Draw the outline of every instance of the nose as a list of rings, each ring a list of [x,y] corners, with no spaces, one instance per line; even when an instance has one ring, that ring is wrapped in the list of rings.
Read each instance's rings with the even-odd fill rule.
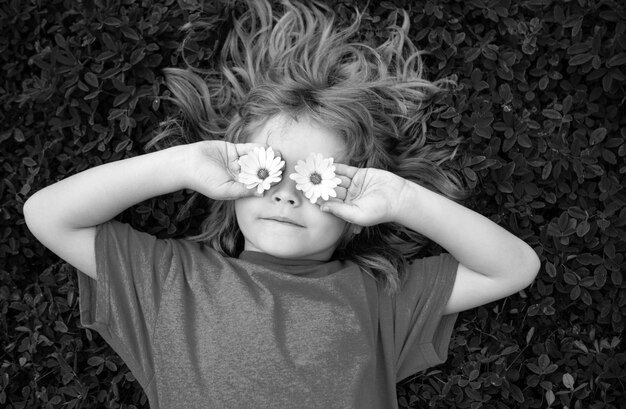
[[[301,203],[301,194],[296,188],[296,184],[294,181],[283,175],[283,179],[277,184],[272,187],[270,192],[271,198],[273,203],[278,204],[283,204],[291,206],[299,206]]]

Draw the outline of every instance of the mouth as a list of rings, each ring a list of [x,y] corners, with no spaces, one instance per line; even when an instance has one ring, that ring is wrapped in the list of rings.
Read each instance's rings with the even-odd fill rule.
[[[267,217],[262,219],[277,222],[282,224],[291,225],[297,227],[305,227],[291,219],[284,217]]]

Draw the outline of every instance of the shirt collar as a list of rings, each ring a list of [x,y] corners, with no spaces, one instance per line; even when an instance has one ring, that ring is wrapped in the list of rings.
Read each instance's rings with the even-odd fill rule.
[[[339,270],[344,266],[343,262],[336,260],[325,261],[306,259],[288,259],[276,257],[265,253],[253,251],[244,251],[237,257],[241,260],[262,266],[272,270],[300,275],[325,276],[333,273]]]

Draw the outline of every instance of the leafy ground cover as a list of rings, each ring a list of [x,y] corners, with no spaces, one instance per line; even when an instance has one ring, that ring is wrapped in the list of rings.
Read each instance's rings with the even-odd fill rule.
[[[411,37],[425,51],[430,78],[455,76],[459,86],[439,102],[429,124],[434,142],[457,145],[462,153],[454,164],[476,193],[469,205],[526,240],[540,255],[543,268],[534,284],[519,294],[460,315],[447,363],[398,384],[399,405],[403,408],[625,408],[626,357],[623,336],[626,319],[626,205],[625,191],[626,155],[626,12],[622,2],[609,0],[455,0],[329,1],[344,21],[350,21],[354,6],[368,10],[362,36],[384,39],[384,24],[397,18],[396,7],[408,9],[412,24]],[[21,205],[37,189],[94,165],[142,153],[144,144],[168,109],[157,97],[167,95],[160,69],[181,64],[178,28],[191,19],[210,17],[225,28],[226,14],[216,1],[187,0],[135,1],[126,0],[10,0],[0,3],[0,137],[2,178],[0,182],[0,406],[10,408],[147,408],[145,396],[123,362],[96,334],[79,327],[76,277],[74,271],[35,241],[24,224]],[[125,221],[160,236],[189,233],[204,214],[197,208],[174,220],[187,195],[183,192],[145,202],[121,215]],[[188,45],[200,61],[209,64],[224,31],[218,30],[211,36]]]

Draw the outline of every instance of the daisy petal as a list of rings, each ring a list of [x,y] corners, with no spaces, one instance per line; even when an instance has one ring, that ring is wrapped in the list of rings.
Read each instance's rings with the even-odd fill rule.
[[[324,158],[322,154],[318,153],[312,153],[304,160],[299,160],[294,168],[296,172],[289,175],[290,179],[296,181],[296,189],[301,190],[304,194],[312,203],[316,203],[320,197],[324,200],[329,200],[330,197],[336,197],[335,189],[342,181],[336,177],[334,162],[334,158]]]
[[[272,184],[281,180],[282,172],[285,162],[279,157],[275,155],[271,147],[266,148],[256,147],[251,152],[239,158],[238,162],[240,166],[240,172],[237,179],[249,189],[257,188],[257,192],[261,193],[265,190],[270,189]]]

